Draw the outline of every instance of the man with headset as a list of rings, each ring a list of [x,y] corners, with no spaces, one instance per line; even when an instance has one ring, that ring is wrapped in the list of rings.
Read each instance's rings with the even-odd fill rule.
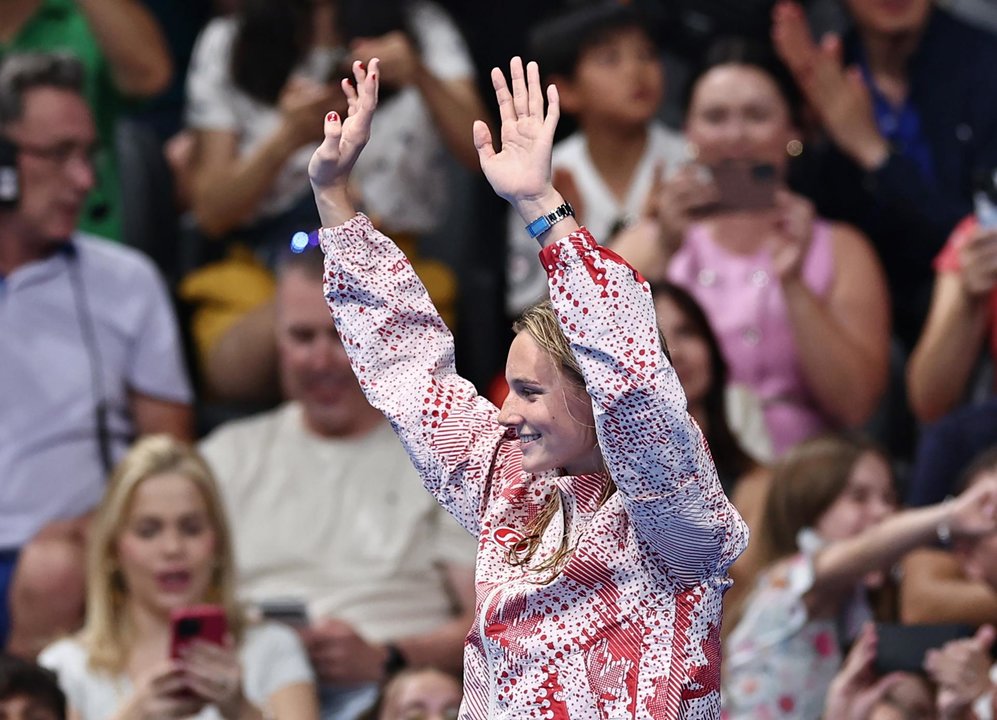
[[[55,634],[73,629],[82,617],[85,517],[100,499],[109,468],[135,435],[162,431],[189,438],[192,430],[191,392],[185,372],[179,336],[166,288],[150,261],[133,250],[78,232],[77,223],[94,180],[93,156],[98,141],[91,113],[82,95],[84,71],[77,59],[55,54],[9,55],[0,67],[0,549],[0,646],[9,615],[9,650],[31,657]]]

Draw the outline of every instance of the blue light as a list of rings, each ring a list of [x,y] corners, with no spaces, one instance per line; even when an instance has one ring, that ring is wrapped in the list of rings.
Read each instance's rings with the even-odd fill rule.
[[[309,245],[309,235],[303,231],[299,231],[293,235],[290,243],[292,252],[297,253],[303,252]]]

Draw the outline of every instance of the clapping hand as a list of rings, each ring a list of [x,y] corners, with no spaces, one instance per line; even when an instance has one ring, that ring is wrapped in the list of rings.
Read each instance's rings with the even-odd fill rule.
[[[837,146],[863,168],[870,171],[876,168],[888,157],[889,145],[880,132],[876,123],[871,95],[858,69],[854,67],[847,68],[843,65],[841,40],[837,36],[828,35],[818,44],[813,40],[803,10],[795,1],[779,0],[773,11],[772,39],[779,56],[790,70],[807,99],[819,115],[828,134]]]
[[[378,97],[378,59],[374,57],[366,68],[360,61],[353,62],[353,71],[356,83],[355,89],[348,79],[342,80],[342,88],[348,103],[348,117],[343,118],[334,110],[325,116],[324,140],[312,155],[308,169],[322,224],[327,227],[343,223],[355,214],[348,190],[349,175],[360,153],[370,138],[371,124]]]
[[[491,131],[483,121],[475,121],[473,128],[473,137],[483,172],[496,193],[510,203],[527,223],[558,206],[563,201],[551,184],[551,154],[554,132],[559,116],[559,97],[554,85],[547,86],[548,110],[544,115],[544,94],[541,88],[539,69],[535,62],[530,62],[525,69],[519,56],[510,61],[511,91],[501,70],[493,68],[491,77],[498,104],[501,123],[501,150],[495,152]]]

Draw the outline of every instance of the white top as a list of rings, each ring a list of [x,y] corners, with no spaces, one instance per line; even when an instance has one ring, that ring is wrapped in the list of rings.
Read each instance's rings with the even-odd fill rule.
[[[430,631],[452,617],[452,605],[442,566],[449,563],[473,567],[477,543],[426,493],[403,447],[386,422],[359,439],[322,439],[305,428],[298,403],[288,403],[273,411],[223,425],[203,441],[200,448],[217,476],[230,519],[237,558],[239,596],[253,604],[270,599],[298,599],[306,602],[311,619],[334,616],[353,624],[364,637],[376,643]]]
[[[284,626],[272,622],[248,627],[239,653],[243,674],[243,690],[248,700],[264,711],[268,706],[270,698],[278,691],[293,684],[314,682],[314,677],[306,654],[296,634]],[[82,720],[108,720],[134,690],[130,678],[124,673],[116,676],[95,671],[88,666],[87,652],[81,643],[72,637],[55,642],[39,655],[39,664],[56,672],[60,686],[66,695],[69,706],[77,712]],[[194,716],[194,720],[221,720],[221,716],[213,705]]]
[[[649,131],[647,147],[635,170],[624,199],[620,202],[606,184],[590,157],[585,134],[579,131],[561,141],[553,148],[552,167],[554,171],[564,169],[571,173],[583,204],[582,214],[578,219],[600,243],[605,244],[610,238],[610,232],[618,222],[628,223],[639,217],[653,184],[656,167],[661,163],[666,176],[674,172],[689,156],[683,136],[654,120],[648,126]],[[510,315],[515,315],[547,295],[547,276],[537,259],[539,248],[537,241],[529,237],[519,216],[510,210],[507,234],[507,284],[506,309]]]
[[[97,389],[92,376],[92,361],[98,361],[114,457],[123,455],[135,430],[129,411],[128,390],[168,401],[188,403],[192,396],[185,369],[179,334],[167,290],[155,267],[144,255],[127,247],[80,234],[68,247],[43,260],[29,263],[0,279],[0,485],[0,548],[22,546],[49,520],[77,516],[94,507],[103,494],[105,479],[96,432]],[[98,359],[88,349],[83,332],[89,317],[94,329]],[[77,307],[77,289],[85,300],[86,308]]]
[[[423,233],[434,229],[444,215],[447,198],[447,151],[418,89],[408,86],[380,103],[373,120],[370,142],[359,158],[350,179],[358,185],[365,211],[396,231]],[[279,109],[255,100],[235,86],[229,69],[238,21],[232,17],[214,19],[203,29],[194,49],[187,80],[187,125],[195,129],[235,131],[240,155],[246,155],[274,133],[280,122]],[[441,7],[425,0],[415,0],[409,8],[411,26],[427,68],[434,76],[446,80],[475,77],[473,62],[459,30]],[[315,146],[304,146],[287,161],[252,220],[274,216],[290,208],[310,190],[306,167]],[[294,72],[309,76],[308,67],[321,65],[311,57]]]

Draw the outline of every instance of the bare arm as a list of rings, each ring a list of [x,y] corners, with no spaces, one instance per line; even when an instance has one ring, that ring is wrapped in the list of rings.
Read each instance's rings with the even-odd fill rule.
[[[914,624],[964,623],[974,625],[997,622],[997,593],[987,585],[968,579],[964,574],[957,559],[950,553],[941,550],[924,548],[911,553],[903,560],[903,575],[900,587],[900,618],[903,623]]]
[[[132,390],[129,395],[130,409],[139,435],[166,433],[182,440],[194,440],[194,415],[192,407],[188,404],[159,399]]]
[[[76,0],[109,64],[115,85],[122,94],[135,97],[147,97],[155,95],[164,90],[171,79],[173,68],[166,42],[153,15],[136,0]]]
[[[953,500],[934,505],[900,512],[855,536],[829,545],[819,552],[814,560],[814,584],[806,600],[811,609],[832,594],[843,592],[855,585],[866,573],[888,567],[912,549],[930,542],[934,539],[940,525],[945,524],[954,535],[979,536],[994,531],[997,527],[997,481],[985,480],[977,483]]]
[[[271,711],[266,717],[275,720],[318,720],[319,716],[318,702],[315,684],[302,682],[282,687],[272,694],[267,700]]]
[[[843,226],[833,228],[835,281],[826,302],[816,297],[797,275],[782,283],[802,368],[807,384],[822,409],[845,426],[856,426],[867,420],[874,410],[883,392],[887,378],[889,345],[889,303],[883,273],[868,244],[859,233]]]

